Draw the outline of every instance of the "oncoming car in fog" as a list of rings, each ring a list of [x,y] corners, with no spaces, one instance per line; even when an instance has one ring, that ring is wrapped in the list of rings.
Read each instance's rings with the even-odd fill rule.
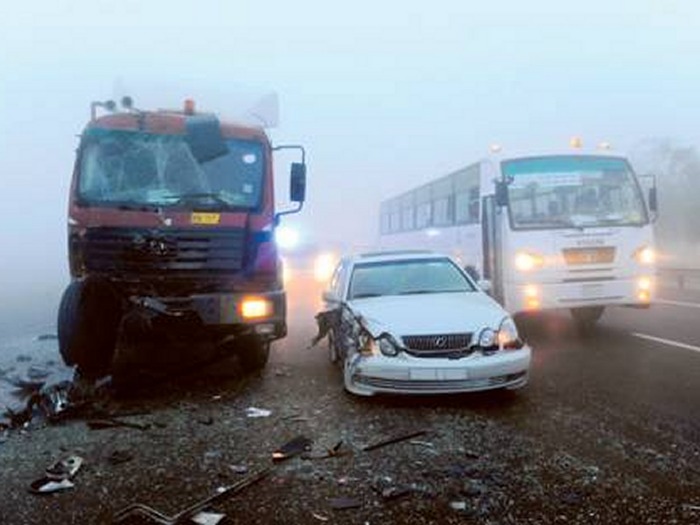
[[[331,360],[342,365],[345,388],[352,393],[363,395],[382,393],[456,393],[504,388],[517,389],[527,384],[531,350],[520,338],[515,324],[509,315],[492,299],[448,256],[429,252],[413,252],[373,253],[344,258],[337,266],[328,290],[322,295],[327,309],[317,316],[320,338],[327,334]]]

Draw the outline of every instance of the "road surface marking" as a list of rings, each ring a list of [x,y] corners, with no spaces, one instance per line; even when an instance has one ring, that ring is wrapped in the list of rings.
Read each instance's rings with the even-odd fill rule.
[[[700,308],[700,303],[694,303],[678,301],[668,300],[662,299],[658,299],[654,302],[661,304],[669,305],[680,306],[695,308]]]
[[[672,346],[695,351],[700,353],[700,347],[684,343],[666,339],[661,338],[649,335],[640,333],[631,333],[636,337],[653,341]]]

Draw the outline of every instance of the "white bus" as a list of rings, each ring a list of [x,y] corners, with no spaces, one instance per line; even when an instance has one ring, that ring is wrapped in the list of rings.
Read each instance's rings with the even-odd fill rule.
[[[557,155],[495,156],[475,163],[383,202],[380,209],[380,246],[390,249],[431,249],[450,253],[491,283],[492,294],[512,314],[562,308],[570,309],[576,322],[589,327],[600,318],[606,306],[617,305],[649,307],[654,291],[655,256],[653,246],[652,217],[656,212],[656,192],[650,188],[648,204],[637,176],[626,158],[606,153],[586,154],[578,152]]]

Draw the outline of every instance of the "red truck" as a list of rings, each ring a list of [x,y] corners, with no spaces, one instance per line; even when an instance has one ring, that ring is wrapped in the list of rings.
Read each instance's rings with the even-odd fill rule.
[[[59,348],[65,363],[76,367],[81,378],[96,379],[111,373],[120,347],[140,334],[158,334],[162,343],[187,341],[204,342],[236,352],[247,369],[262,368],[268,360],[270,342],[286,335],[286,301],[274,232],[281,215],[300,211],[305,198],[306,176],[305,152],[301,146],[273,146],[262,128],[222,122],[214,115],[196,112],[192,101],[187,100],[182,111],[144,111],[135,109],[127,96],[118,112],[113,101],[92,104],[92,118],[81,134],[71,185],[68,219],[68,244],[71,281],[62,297],[58,314]],[[291,163],[290,200],[297,203],[294,209],[275,213],[273,183],[273,150],[294,148],[301,152],[301,162]]]

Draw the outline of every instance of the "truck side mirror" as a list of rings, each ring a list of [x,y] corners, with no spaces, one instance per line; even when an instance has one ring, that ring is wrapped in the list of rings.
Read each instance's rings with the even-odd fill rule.
[[[306,165],[303,163],[291,163],[290,186],[290,200],[294,202],[304,202],[306,190]]]
[[[508,202],[508,190],[507,183],[501,180],[496,182],[495,191],[495,201],[498,207],[502,207],[507,206]]]
[[[650,210],[654,213],[658,213],[658,209],[657,192],[656,187],[651,187],[653,188],[649,188],[648,201]]]

